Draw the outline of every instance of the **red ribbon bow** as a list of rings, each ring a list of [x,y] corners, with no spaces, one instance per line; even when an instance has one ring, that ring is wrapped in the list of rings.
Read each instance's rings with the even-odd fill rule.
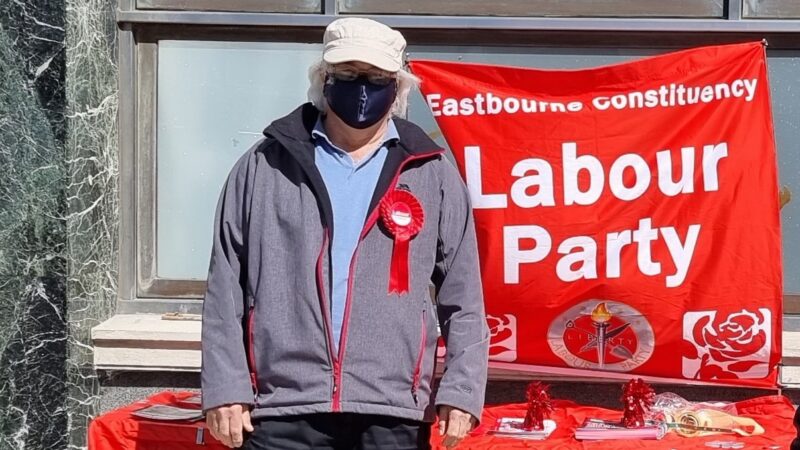
[[[394,239],[394,243],[390,271],[388,293],[404,294],[408,292],[409,282],[409,242],[422,228],[424,221],[424,211],[418,199],[408,191],[396,189],[389,193],[381,202],[380,211],[382,222]]]

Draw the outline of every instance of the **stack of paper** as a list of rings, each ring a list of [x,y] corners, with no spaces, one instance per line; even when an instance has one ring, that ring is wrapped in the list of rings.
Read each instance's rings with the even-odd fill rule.
[[[500,418],[493,429],[488,432],[497,436],[510,437],[521,439],[536,440],[545,440],[556,428],[556,423],[551,420],[544,420],[544,430],[526,430],[523,426],[524,418]]]
[[[138,417],[154,420],[175,421],[181,420],[192,421],[199,420],[203,418],[202,410],[196,409],[183,408],[167,405],[151,405],[132,412],[131,414]]]
[[[666,424],[659,422],[647,421],[646,426],[639,428],[626,428],[621,423],[596,419],[587,419],[582,426],[576,429],[575,436],[577,440],[654,440],[661,439],[667,431]]]

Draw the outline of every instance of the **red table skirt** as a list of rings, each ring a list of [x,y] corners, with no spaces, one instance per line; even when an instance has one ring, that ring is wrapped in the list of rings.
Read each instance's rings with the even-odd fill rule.
[[[601,408],[580,406],[572,402],[562,401],[555,402],[556,407],[551,417],[559,426],[547,441],[527,441],[490,436],[485,433],[500,417],[524,417],[525,405],[515,404],[488,407],[484,410],[481,426],[458,446],[458,450],[493,449],[611,449],[615,450],[636,449],[710,449],[704,445],[709,441],[740,441],[745,443],[745,449],[764,449],[777,445],[786,450],[796,433],[792,422],[794,408],[788,399],[782,396],[766,396],[740,402],[736,404],[740,415],[752,417],[767,430],[763,436],[745,437],[721,435],[698,438],[683,438],[671,432],[661,441],[612,441],[602,442],[576,441],[573,436],[574,429],[582,423],[585,418],[620,419],[621,412]],[[180,405],[181,400],[193,396],[193,392],[162,392],[146,399],[118,409],[98,417],[91,422],[88,435],[88,450],[221,450],[227,448],[212,437],[202,421],[190,423],[168,423],[142,419],[132,416],[130,412],[151,404],[165,404]],[[441,438],[434,427],[432,441],[435,450],[444,449],[440,444]]]

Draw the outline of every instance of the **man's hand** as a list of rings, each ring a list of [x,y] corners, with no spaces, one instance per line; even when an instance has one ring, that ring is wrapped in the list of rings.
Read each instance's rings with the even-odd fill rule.
[[[214,437],[225,445],[231,448],[235,448],[240,447],[243,443],[243,429],[250,433],[254,430],[250,420],[250,414],[248,405],[244,404],[231,404],[222,406],[208,410],[206,414],[206,421],[209,429]]]
[[[439,432],[440,436],[444,436],[443,443],[448,449],[456,446],[470,432],[477,422],[476,418],[465,412],[450,406],[442,405],[438,407],[439,427]]]

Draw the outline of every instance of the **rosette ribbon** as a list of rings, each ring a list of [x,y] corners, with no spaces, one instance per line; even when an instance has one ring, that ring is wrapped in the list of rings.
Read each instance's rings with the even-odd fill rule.
[[[396,293],[400,295],[407,293],[409,288],[409,242],[421,229],[424,223],[424,211],[418,199],[412,194],[405,190],[395,189],[383,198],[380,207],[380,213],[383,225],[394,239],[390,270],[388,294]]]

